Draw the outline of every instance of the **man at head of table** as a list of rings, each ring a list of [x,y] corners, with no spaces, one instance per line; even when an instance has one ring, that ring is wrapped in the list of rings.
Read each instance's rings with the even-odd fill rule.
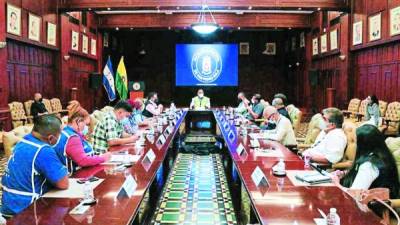
[[[114,106],[114,110],[105,114],[102,120],[98,122],[94,130],[93,140],[93,147],[94,151],[98,154],[102,154],[108,151],[108,148],[114,146],[127,144],[134,143],[141,135],[140,130],[136,134],[130,135],[125,132],[121,121],[126,118],[131,114],[133,110],[130,104],[125,101],[120,101]]]
[[[204,96],[204,92],[203,89],[199,89],[197,92],[197,96],[193,98],[190,104],[190,109],[199,110],[211,109],[210,108],[210,100],[208,97]]]
[[[52,188],[67,189],[69,185],[67,168],[60,161],[55,151],[51,146],[57,143],[61,132],[61,123],[60,119],[53,115],[42,115],[35,120],[34,126],[32,132],[23,137],[16,145],[10,158],[4,175],[2,178],[2,188],[3,192],[1,213],[6,217],[18,214]]]

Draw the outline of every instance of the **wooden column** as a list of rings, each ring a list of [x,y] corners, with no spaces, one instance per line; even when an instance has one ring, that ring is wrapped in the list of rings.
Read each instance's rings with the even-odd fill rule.
[[[70,101],[75,100],[77,100],[78,88],[74,88],[76,87],[70,89]]]
[[[327,88],[326,91],[326,107],[335,107],[335,97],[336,89],[334,88]]]

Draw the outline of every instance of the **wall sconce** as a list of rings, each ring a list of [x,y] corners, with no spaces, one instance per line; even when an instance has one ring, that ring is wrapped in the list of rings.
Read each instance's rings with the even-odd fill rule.
[[[5,48],[7,44],[7,42],[0,42],[0,49],[3,48]]]
[[[339,58],[342,62],[343,61],[346,59],[346,55],[340,55]]]
[[[67,61],[71,58],[70,57],[69,55],[64,55],[64,60]]]

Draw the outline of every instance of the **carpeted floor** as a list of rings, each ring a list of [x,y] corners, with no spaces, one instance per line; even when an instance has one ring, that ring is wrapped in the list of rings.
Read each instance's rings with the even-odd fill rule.
[[[165,224],[222,225],[228,225],[237,224],[236,218],[222,163],[219,154],[202,155],[186,154],[179,154],[165,187],[151,224]]]
[[[3,151],[1,151],[0,154],[0,178],[2,177],[6,168],[8,159],[5,156]],[[0,207],[1,205],[1,198],[2,194],[2,190],[0,187]]]

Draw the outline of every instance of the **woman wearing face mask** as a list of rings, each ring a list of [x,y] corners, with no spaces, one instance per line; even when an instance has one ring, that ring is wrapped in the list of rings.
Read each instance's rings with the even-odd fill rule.
[[[376,126],[378,126],[380,117],[379,101],[375,95],[371,95],[366,98],[367,102],[368,102],[367,107],[365,114],[365,120],[369,122],[366,123]]]
[[[56,152],[60,159],[67,167],[70,174],[77,170],[80,167],[87,167],[96,165],[100,164],[109,160],[111,156],[111,153],[106,153],[102,155],[98,156],[94,155],[94,152],[92,147],[86,140],[84,136],[88,134],[88,125],[90,122],[90,117],[87,111],[81,107],[77,101],[71,101],[68,107],[68,124],[64,128],[61,133],[60,137],[57,143],[53,146]]]

